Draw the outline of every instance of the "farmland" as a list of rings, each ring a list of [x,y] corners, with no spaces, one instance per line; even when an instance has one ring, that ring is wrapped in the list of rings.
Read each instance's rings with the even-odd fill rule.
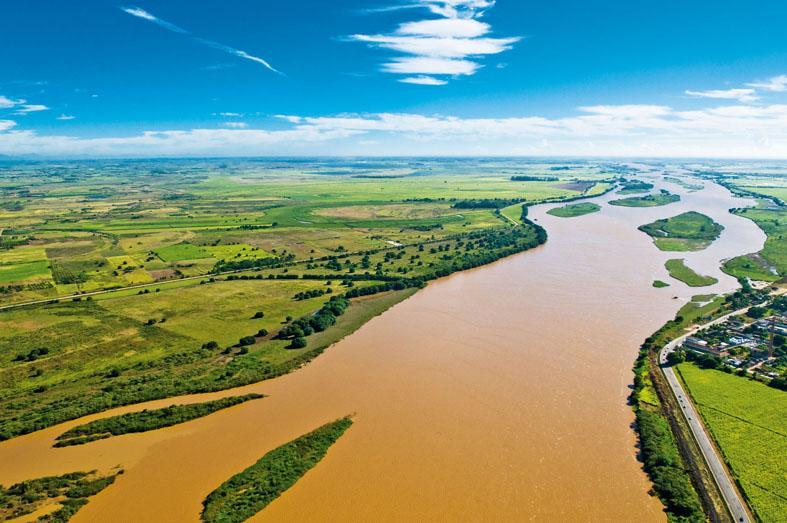
[[[0,178],[0,192],[21,204],[4,210],[0,264],[0,296],[4,305],[43,299],[43,304],[0,310],[0,437],[7,438],[116,406],[192,392],[219,390],[271,378],[294,369],[432,279],[490,262],[544,242],[544,230],[522,219],[524,204],[544,200],[557,201],[607,191],[616,176],[598,165],[587,164],[556,177],[513,182],[505,162],[355,162],[165,160],[140,162],[25,163],[6,168]],[[518,164],[517,171],[540,173],[550,166]]]
[[[787,436],[784,432],[784,420],[787,416],[787,403],[784,392],[761,383],[715,370],[703,370],[694,364],[684,363],[679,366],[680,375],[686,384],[716,442],[749,501],[752,508],[762,521],[783,521],[787,516],[787,502],[782,495],[787,489],[783,459],[787,452]]]

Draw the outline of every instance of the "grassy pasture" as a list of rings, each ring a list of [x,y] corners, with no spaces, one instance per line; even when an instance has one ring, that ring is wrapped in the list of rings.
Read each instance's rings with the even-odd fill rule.
[[[663,192],[658,194],[639,197],[631,197],[609,201],[610,206],[611,205],[627,207],[651,207],[667,205],[676,202],[680,200],[680,196],[678,195]]]
[[[766,233],[767,237],[763,250],[758,253],[734,258],[724,263],[724,271],[739,278],[743,276],[762,281],[777,281],[787,275],[787,243],[784,238],[787,233],[787,208],[768,205],[763,207],[744,209],[735,212],[739,215],[751,219]]]
[[[715,278],[698,274],[686,265],[683,259],[671,259],[666,262],[665,265],[671,277],[683,282],[692,287],[711,286],[719,281]]]
[[[715,370],[704,370],[689,362],[678,366],[679,372],[691,395],[697,404],[705,422],[751,506],[761,521],[787,521],[787,477],[784,466],[784,458],[787,454],[787,393],[754,381]]]
[[[695,251],[704,249],[722,234],[723,227],[715,222],[710,218],[698,212],[690,211],[670,218],[662,219],[639,227],[639,229],[652,237],[656,246],[662,251]]]
[[[567,218],[570,217],[576,217],[597,212],[602,208],[598,204],[592,203],[580,203],[576,204],[571,204],[561,207],[554,208],[546,212],[554,216]]]

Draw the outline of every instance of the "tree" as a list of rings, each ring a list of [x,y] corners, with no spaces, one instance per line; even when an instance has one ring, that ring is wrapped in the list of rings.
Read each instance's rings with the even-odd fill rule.
[[[307,343],[306,338],[301,336],[293,339],[291,343],[290,348],[295,349],[300,349],[306,347]]]
[[[260,311],[257,311],[254,315],[252,319],[259,319],[264,318],[264,312]]]
[[[672,366],[681,363],[685,361],[685,354],[681,351],[673,351],[668,354],[667,359],[667,365]]]
[[[253,336],[248,336],[241,338],[239,341],[239,345],[244,346],[249,345],[253,345],[256,341],[255,337]]]

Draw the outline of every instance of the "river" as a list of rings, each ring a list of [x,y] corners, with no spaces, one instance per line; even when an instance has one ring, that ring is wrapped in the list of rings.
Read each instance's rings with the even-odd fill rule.
[[[230,392],[261,392],[269,396],[175,427],[60,449],[50,448],[54,438],[69,427],[104,415],[87,417],[0,444],[0,483],[79,470],[122,466],[126,472],[78,513],[74,521],[197,521],[204,497],[226,479],[277,446],[336,418],[353,413],[355,423],[315,468],[256,517],[255,521],[459,521],[662,521],[666,519],[638,462],[632,412],[628,404],[633,364],[640,342],[667,321],[695,294],[732,291],[738,283],[718,270],[720,260],[761,249],[765,236],[754,223],[727,213],[729,208],[747,205],[723,188],[707,181],[705,190],[693,192],[660,180],[657,184],[683,196],[682,202],[656,208],[625,208],[602,204],[602,212],[576,218],[556,218],[545,213],[551,206],[533,207],[530,214],[550,232],[546,245],[436,282],[374,319],[296,373]],[[636,226],[689,210],[704,212],[726,227],[719,241],[697,253],[662,253]],[[714,287],[692,289],[668,278],[663,261],[673,257],[685,257],[689,266],[721,280]],[[186,397],[194,402],[225,396],[227,392]],[[652,288],[654,278],[672,283],[667,289]],[[173,403],[166,400],[145,404],[152,408]],[[111,411],[115,413],[142,409],[139,405]],[[610,193],[594,201],[602,202],[619,197]]]

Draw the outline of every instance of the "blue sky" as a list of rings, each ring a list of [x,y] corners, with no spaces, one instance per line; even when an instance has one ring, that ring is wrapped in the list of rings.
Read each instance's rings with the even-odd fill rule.
[[[89,1],[28,0],[0,5],[0,155],[103,156],[322,154],[473,154],[787,157],[787,3],[764,0],[751,6],[731,1],[653,2],[606,0],[527,2],[519,0],[303,0]]]

